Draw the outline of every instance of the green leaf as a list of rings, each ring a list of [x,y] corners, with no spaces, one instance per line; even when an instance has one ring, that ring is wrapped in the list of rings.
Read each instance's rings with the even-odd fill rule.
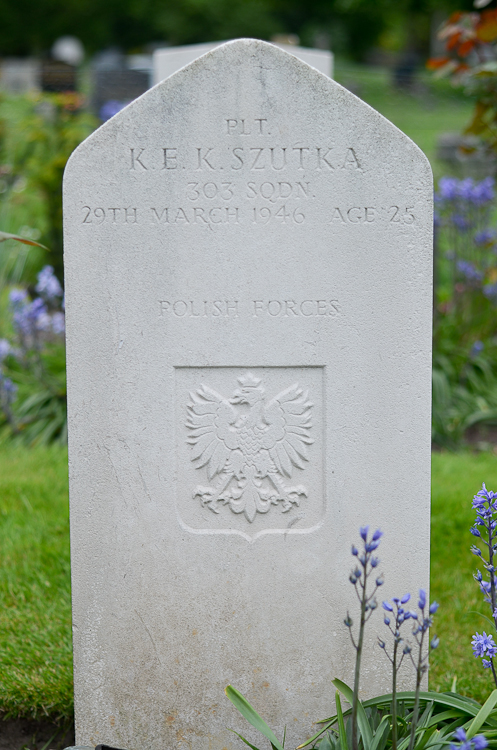
[[[225,688],[225,692],[228,698],[247,721],[266,737],[277,750],[285,750],[269,727],[242,694],[230,685]]]
[[[369,750],[381,750],[385,747],[386,741],[388,737],[390,726],[390,716],[385,716],[382,720],[377,729],[375,733],[371,744]]]
[[[0,231],[0,243],[9,239],[17,241],[27,245],[37,246],[47,250],[45,246],[33,240],[16,235]]]
[[[247,745],[252,749],[250,750],[261,750],[252,744],[245,738],[233,729],[228,730],[232,732],[236,735]]]
[[[337,716],[336,715],[328,720],[321,721],[315,723],[326,723],[326,725],[310,738],[300,745],[298,746],[296,750],[302,750],[302,748],[306,747],[316,740],[320,736],[329,729],[335,724],[337,720]]]
[[[462,711],[455,709],[450,710],[439,713],[432,716],[427,726],[433,726],[453,718],[462,719]]]
[[[424,701],[432,701],[436,705],[441,705],[459,709],[470,716],[476,716],[481,707],[477,702],[466,698],[462,696],[454,696],[448,693],[438,693],[430,691],[420,691],[420,699]],[[390,693],[361,702],[364,708],[383,705],[389,706],[392,699],[392,694]],[[397,700],[414,704],[414,691],[397,692]]]
[[[473,720],[467,731],[467,738],[470,739],[475,735],[491,713],[497,703],[497,689],[492,692],[487,700]]]
[[[362,737],[364,746],[365,748],[370,746],[373,739],[372,731],[364,708],[365,704],[358,700],[357,713],[358,726]],[[353,693],[352,689],[339,679],[334,679],[332,683],[344,696],[348,702],[352,705],[353,699]]]
[[[348,746],[341,704],[339,691],[337,690],[335,695],[337,711],[338,721],[338,725],[339,737],[342,750],[348,750]]]

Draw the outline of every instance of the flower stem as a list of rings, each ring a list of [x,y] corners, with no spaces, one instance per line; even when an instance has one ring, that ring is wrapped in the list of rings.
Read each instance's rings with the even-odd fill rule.
[[[419,713],[420,691],[422,676],[422,654],[423,648],[424,632],[422,632],[419,644],[418,663],[416,669],[416,679],[415,698],[413,712],[411,722],[410,738],[408,750],[413,750],[415,741],[415,733],[418,721]]]
[[[362,653],[365,627],[367,595],[366,593],[367,575],[366,565],[364,565],[364,582],[362,586],[361,609],[361,614],[358,641],[356,651],[356,658],[354,680],[354,687],[352,711],[352,750],[358,750],[358,728],[357,719],[359,695],[360,670]]]
[[[398,642],[396,638],[394,642],[392,665],[393,665],[392,674],[392,750],[397,750],[397,700],[396,696],[397,684],[397,660]]]

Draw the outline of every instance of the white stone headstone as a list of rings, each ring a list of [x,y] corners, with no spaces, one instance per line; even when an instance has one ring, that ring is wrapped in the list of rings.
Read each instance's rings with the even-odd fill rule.
[[[223,44],[222,42],[214,42],[192,45],[186,45],[155,50],[153,57],[153,83],[157,84],[201,56]],[[333,77],[333,55],[330,51],[310,48],[305,48],[295,45],[277,43],[276,46],[301,60],[329,77]]]
[[[183,747],[195,750],[241,747],[229,726],[258,741],[222,693],[229,682],[242,691],[280,736],[286,724],[289,748],[303,740],[332,709],[334,676],[352,682],[353,652],[343,620],[348,607],[354,618],[355,596],[348,578],[359,525],[368,523],[385,531],[380,552],[385,598],[427,585],[429,569],[430,396],[432,195],[431,172],[425,156],[402,132],[341,86],[275,46],[252,40],[237,40],[212,51],[143,95],[89,137],[71,157],[65,175],[65,240],[76,731],[78,745],[104,743],[133,750]],[[364,695],[389,691],[389,664],[374,642],[384,627],[379,612],[370,621],[363,685]],[[406,669],[403,685],[413,685]]]

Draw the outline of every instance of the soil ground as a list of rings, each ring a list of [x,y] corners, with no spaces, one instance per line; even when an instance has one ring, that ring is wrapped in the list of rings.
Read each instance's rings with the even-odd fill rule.
[[[74,734],[74,728],[72,724],[68,727],[54,724],[47,720],[9,719],[0,721],[0,750],[59,750],[74,745],[75,741]]]

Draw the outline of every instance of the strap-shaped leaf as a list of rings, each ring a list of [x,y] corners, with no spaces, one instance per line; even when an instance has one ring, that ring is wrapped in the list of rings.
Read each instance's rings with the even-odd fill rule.
[[[342,750],[348,750],[348,746],[346,733],[341,704],[339,691],[337,689],[335,697],[337,710],[338,724],[338,729],[340,742]]]
[[[259,750],[259,748],[258,748],[251,743],[245,738],[233,729],[228,729],[236,735],[247,745],[252,749],[250,750]]]
[[[385,716],[379,725],[374,734],[373,740],[369,749],[370,750],[383,750],[386,744],[389,732],[390,726],[390,716]]]
[[[365,748],[369,748],[373,739],[373,734],[366,714],[364,708],[364,704],[360,701],[358,701],[357,712],[357,718],[359,730],[361,734]],[[353,699],[353,693],[352,689],[339,679],[334,679],[332,683],[344,696],[348,702],[352,705]]]
[[[312,743],[325,732],[329,729],[335,724],[337,720],[337,716],[336,715],[328,720],[326,720],[326,725],[310,738],[300,745],[298,746],[296,750],[302,750],[302,748],[306,747]],[[315,722],[318,723],[325,723],[323,722]]]
[[[467,739],[472,739],[484,723],[495,707],[497,703],[497,689],[495,689],[484,704],[473,720],[467,731]]]
[[[44,249],[48,249],[43,245],[33,240],[16,235],[0,231],[0,242],[6,241],[6,240],[10,239],[18,241],[24,244],[40,247]]]
[[[228,698],[247,721],[266,737],[277,750],[285,750],[269,727],[242,694],[230,685],[225,688],[225,692]]]

